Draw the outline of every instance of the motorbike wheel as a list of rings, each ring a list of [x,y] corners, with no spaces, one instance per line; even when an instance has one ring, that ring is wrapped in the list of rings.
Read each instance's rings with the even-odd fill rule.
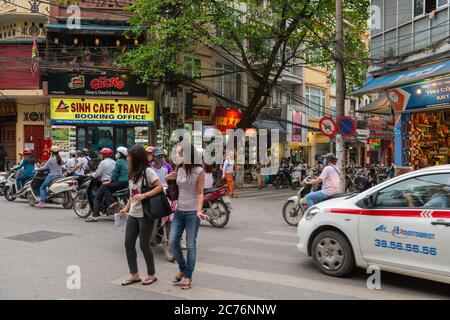
[[[287,224],[291,225],[292,226],[297,226],[303,215],[303,213],[302,208],[299,207],[295,213],[294,210],[296,210],[296,204],[294,201],[290,200],[284,204],[283,209],[283,217]]]
[[[164,253],[166,257],[169,262],[173,262],[175,261],[175,257],[171,249],[169,244],[170,224],[168,223],[166,223],[163,227],[164,238],[162,243],[163,247]]]
[[[224,202],[222,201],[215,201],[210,205],[212,206],[217,205],[217,210],[219,210],[220,214],[221,215],[217,218],[210,218],[209,222],[213,227],[218,228],[222,228],[226,226],[229,220],[230,212],[228,208]]]
[[[29,190],[25,195],[27,201],[29,205],[34,207],[35,205],[35,200],[31,192]]]
[[[12,188],[8,187],[5,187],[4,192],[5,199],[9,201],[14,201],[15,199],[15,197],[14,197]]]
[[[86,192],[79,192],[73,201],[73,207],[75,212],[78,217],[82,218],[86,218],[91,214],[91,210],[88,201]]]
[[[71,192],[67,191],[64,195],[64,202],[62,204],[63,208],[66,209],[71,209],[73,207],[73,203],[74,201]]]

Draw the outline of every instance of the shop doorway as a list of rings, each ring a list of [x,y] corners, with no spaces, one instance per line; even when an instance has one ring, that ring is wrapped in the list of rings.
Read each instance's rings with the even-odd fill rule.
[[[8,125],[0,125],[0,145],[4,147],[7,153],[7,157],[11,162],[12,165],[16,164],[16,125],[14,124],[10,124]]]
[[[37,159],[40,159],[43,152],[44,140],[44,126],[40,125],[24,125],[24,148],[28,148],[32,150],[34,155]]]

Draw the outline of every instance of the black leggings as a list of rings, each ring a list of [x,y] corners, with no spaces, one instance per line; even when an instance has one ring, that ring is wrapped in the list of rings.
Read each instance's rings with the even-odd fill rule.
[[[139,240],[140,248],[143,253],[147,268],[147,274],[152,276],[155,272],[155,267],[153,254],[150,245],[150,240],[152,233],[154,224],[154,220],[148,219],[144,217],[140,218],[136,218],[132,216],[128,216],[127,221],[125,235],[125,244],[127,260],[131,274],[139,273],[138,272],[136,246],[137,237],[139,236]]]

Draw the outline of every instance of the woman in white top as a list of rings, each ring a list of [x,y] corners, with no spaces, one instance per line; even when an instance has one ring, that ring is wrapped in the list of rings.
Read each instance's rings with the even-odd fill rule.
[[[130,271],[130,276],[121,284],[125,286],[137,282],[142,282],[138,272],[136,248],[136,242],[138,235],[141,250],[143,253],[147,267],[147,275],[142,284],[149,285],[156,281],[154,260],[152,251],[150,245],[150,240],[154,225],[154,220],[144,217],[141,200],[150,197],[159,193],[164,189],[156,174],[152,169],[148,167],[147,155],[144,148],[140,145],[135,145],[128,153],[127,159],[129,164],[129,180],[130,198],[125,208],[120,211],[121,218],[124,218],[126,213],[128,213],[125,235],[125,246],[127,259]],[[144,171],[148,182],[153,188],[146,193],[141,193],[141,189]]]
[[[176,171],[166,176],[167,180],[176,180],[179,191],[179,195],[177,203],[177,211],[175,212],[170,231],[170,245],[178,263],[179,271],[173,280],[173,283],[177,283],[183,280],[181,289],[190,289],[196,260],[196,240],[201,220],[208,220],[208,216],[202,213],[205,181],[205,173],[202,167],[201,163],[195,164],[195,154],[196,150],[192,144],[185,142],[176,148],[177,156],[176,162],[178,166]],[[184,230],[186,231],[187,260],[183,255],[180,245],[180,241]]]

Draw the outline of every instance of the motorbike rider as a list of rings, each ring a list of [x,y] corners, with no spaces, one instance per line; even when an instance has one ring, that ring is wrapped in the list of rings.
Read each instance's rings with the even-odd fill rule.
[[[18,193],[22,188],[22,182],[30,178],[34,175],[35,165],[35,160],[30,149],[26,148],[21,152],[23,156],[23,159],[20,164],[12,169],[12,170],[17,172],[21,169],[23,168],[23,171],[17,176],[16,181],[16,189]]]
[[[307,194],[305,198],[309,207],[337,193],[339,189],[340,183],[340,176],[338,168],[336,167],[337,159],[333,153],[329,153],[322,156],[324,159],[324,167],[319,177],[308,181],[304,181],[304,183],[309,184],[317,184],[322,183],[322,187],[321,190]]]
[[[70,157],[66,162],[64,165],[64,169],[66,170],[68,174],[72,174],[74,171],[74,170],[77,165],[77,155],[76,151],[71,151],[70,153]]]
[[[102,188],[103,184],[107,184],[111,182],[112,174],[116,165],[116,161],[112,160],[113,152],[110,148],[104,148],[99,151],[102,158],[102,160],[99,164],[97,169],[91,176],[96,179],[99,178],[102,184],[97,191],[95,195],[94,202],[94,206],[92,214],[92,217],[90,217],[85,221],[90,222],[96,222],[99,215],[99,211],[100,205],[103,199],[103,192],[98,192]]]
[[[40,201],[35,204],[36,207],[41,207],[45,206],[47,200],[46,195],[46,189],[50,184],[54,180],[63,176],[62,173],[62,164],[63,166],[62,160],[59,154],[60,150],[59,146],[53,146],[50,148],[51,154],[51,158],[47,160],[47,161],[44,165],[37,169],[39,171],[49,169],[50,173],[40,187],[39,192],[40,190]]]

